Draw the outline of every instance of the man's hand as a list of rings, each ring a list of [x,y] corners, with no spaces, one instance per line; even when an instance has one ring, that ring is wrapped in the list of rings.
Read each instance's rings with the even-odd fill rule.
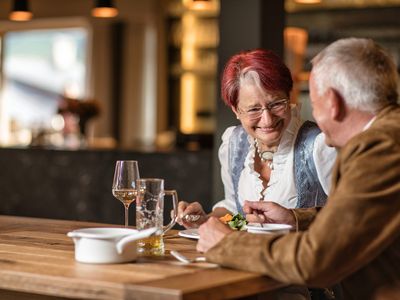
[[[197,202],[189,203],[182,201],[178,202],[177,223],[185,227],[186,228],[196,228],[207,220],[207,216],[202,207],[200,203]]]
[[[243,208],[243,210],[246,214],[246,220],[250,223],[273,223],[288,224],[294,227],[296,226],[296,221],[292,210],[285,208],[278,204],[274,202],[266,201],[245,201]]]
[[[206,222],[199,227],[199,231],[200,237],[196,247],[197,251],[202,252],[206,252],[215,245],[219,242],[228,234],[233,231],[226,225],[221,222],[218,218],[214,217],[210,217],[207,222]]]

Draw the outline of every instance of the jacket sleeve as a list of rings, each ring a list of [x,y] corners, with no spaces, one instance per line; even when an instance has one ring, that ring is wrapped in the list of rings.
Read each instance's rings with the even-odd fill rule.
[[[316,215],[319,208],[301,208],[297,209],[292,209],[292,211],[295,217],[296,221],[296,230],[299,231],[303,231],[307,229],[314,220]]]
[[[320,210],[307,231],[294,232],[284,235],[260,235],[243,232],[233,232],[206,253],[207,260],[226,266],[264,274],[284,283],[324,287],[332,285],[366,265],[395,241],[399,234],[400,220],[400,146],[393,138],[378,134],[372,138],[357,140],[342,149],[334,176],[335,184],[326,206]]]

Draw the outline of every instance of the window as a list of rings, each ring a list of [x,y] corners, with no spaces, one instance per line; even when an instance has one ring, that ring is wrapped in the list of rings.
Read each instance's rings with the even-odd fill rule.
[[[83,27],[69,28],[44,29],[9,31],[5,32],[2,37],[2,67],[2,84],[0,104],[0,143],[4,145],[23,145],[29,144],[32,132],[37,131],[49,131],[54,130],[53,118],[56,114],[61,96],[66,96],[80,99],[85,98],[88,89],[87,84],[87,69],[88,30]]]

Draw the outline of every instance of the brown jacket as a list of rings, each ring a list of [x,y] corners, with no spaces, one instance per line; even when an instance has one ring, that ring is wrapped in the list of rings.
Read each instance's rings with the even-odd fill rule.
[[[218,244],[206,253],[207,259],[225,266],[262,273],[282,282],[317,287],[331,286],[341,281],[345,299],[386,299],[383,293],[397,294],[400,290],[400,106],[390,106],[380,112],[370,128],[354,137],[340,151],[333,174],[333,183],[327,205],[316,214],[316,209],[302,209],[294,210],[297,218],[299,231],[284,235],[260,235],[243,232],[235,232],[227,236]],[[310,224],[308,230],[301,231]]]

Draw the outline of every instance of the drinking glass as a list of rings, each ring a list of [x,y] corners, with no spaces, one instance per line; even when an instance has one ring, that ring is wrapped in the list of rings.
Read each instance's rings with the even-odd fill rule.
[[[155,227],[158,229],[151,237],[138,241],[137,252],[142,255],[157,255],[155,256],[164,255],[165,248],[164,250],[163,234],[173,227],[176,221],[177,214],[178,198],[177,192],[174,190],[164,190],[164,179],[155,178],[137,179],[137,194],[136,217],[136,226],[138,230],[142,230]],[[170,196],[173,204],[173,215],[168,225],[164,225],[163,210],[164,212],[164,196]]]
[[[113,181],[112,188],[112,192],[113,196],[122,202],[124,206],[125,210],[125,227],[128,227],[129,206],[135,200],[137,195],[136,180],[140,178],[139,176],[138,163],[137,161],[129,160],[123,161],[117,161],[116,163]]]

